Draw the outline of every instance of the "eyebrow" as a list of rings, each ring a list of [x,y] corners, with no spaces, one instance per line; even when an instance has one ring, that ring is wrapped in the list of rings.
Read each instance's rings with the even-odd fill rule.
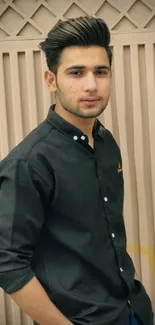
[[[80,65],[72,65],[74,66],[70,66],[70,67],[66,69],[66,71],[75,70],[83,70],[87,68],[86,66]],[[98,65],[100,66],[95,66],[94,69],[97,70],[102,69],[110,71],[112,69],[108,66],[104,65]]]

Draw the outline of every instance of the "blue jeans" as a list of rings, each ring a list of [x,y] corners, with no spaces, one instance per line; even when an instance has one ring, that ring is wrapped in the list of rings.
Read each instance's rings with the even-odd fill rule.
[[[143,325],[140,319],[131,308],[130,310],[130,315],[128,320],[125,325]],[[149,325],[153,325],[153,321],[152,324]]]
[[[137,316],[133,310],[134,309],[130,309],[130,315],[128,320],[125,325],[142,325],[142,323],[138,316]]]

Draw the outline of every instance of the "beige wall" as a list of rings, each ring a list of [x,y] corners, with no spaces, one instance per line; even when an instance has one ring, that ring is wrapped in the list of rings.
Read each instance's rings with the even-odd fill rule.
[[[111,29],[112,37],[111,44],[114,56],[113,67],[113,85],[111,98],[106,112],[101,116],[101,120],[113,133],[121,148],[123,159],[125,186],[125,196],[124,215],[128,239],[128,250],[133,259],[137,271],[151,298],[155,311],[155,149],[155,30],[155,0],[111,0],[107,1],[101,0],[56,0],[0,0],[0,98],[1,102],[0,109],[0,160],[31,130],[45,118],[50,104],[53,100],[48,92],[43,79],[43,73],[46,65],[44,57],[38,48],[38,44],[46,35],[48,30],[60,19],[88,14],[92,14],[105,19]],[[31,320],[21,312],[11,299],[0,290],[0,325],[31,325]]]

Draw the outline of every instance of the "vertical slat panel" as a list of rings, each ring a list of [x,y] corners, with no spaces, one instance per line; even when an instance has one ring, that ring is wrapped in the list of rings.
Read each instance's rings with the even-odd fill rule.
[[[6,96],[4,80],[4,76],[3,61],[3,56],[1,52],[0,57],[0,69],[1,73],[0,84],[1,104],[0,119],[0,140],[1,148],[0,153],[1,151],[0,158],[0,159],[4,158],[8,153],[9,151],[9,147],[8,130],[7,119],[7,115]]]
[[[7,320],[7,325],[22,325],[21,322],[21,313],[20,309],[10,297],[10,296],[6,294],[5,297],[5,305]]]
[[[110,100],[111,108],[112,119],[113,131],[113,135],[116,140],[118,144],[119,146],[120,144],[120,136],[119,131],[118,116],[116,106],[117,108],[116,97],[116,93],[115,76],[115,57],[113,52],[113,56],[112,73],[112,84]]]
[[[126,120],[125,105],[126,101],[125,96],[125,85],[124,74],[123,51],[123,46],[119,45],[114,47],[115,67],[115,75],[116,97],[116,107],[118,118],[119,131],[120,137],[120,146],[122,154],[123,162],[123,166],[125,185],[125,197],[124,214],[126,226],[127,227],[128,239],[129,249],[131,244],[137,245],[138,239],[137,230],[135,229],[134,214],[131,191],[134,191],[134,195],[136,196],[136,192],[135,189],[131,188],[131,184],[129,164],[128,147],[126,131]],[[132,251],[132,255],[136,261],[137,250],[137,246],[136,249]]]
[[[11,74],[11,82],[12,92],[13,110],[13,117],[15,137],[15,145],[17,145],[23,138],[22,119],[21,103],[20,96],[20,91],[19,76],[18,61],[17,52],[11,50],[10,55]]]
[[[135,164],[134,153],[134,143],[133,120],[133,105],[132,84],[131,71],[133,67],[131,65],[131,57],[130,46],[124,46],[123,53],[124,75],[124,80],[125,100],[125,104],[126,126],[125,124],[126,130],[127,142],[128,158],[128,162],[130,174],[131,198],[132,202],[131,202],[133,214],[127,218],[126,219],[126,225],[128,236],[128,249],[133,259],[136,268],[136,272],[140,277],[141,275],[140,252],[139,237],[139,233],[138,210],[137,190],[136,177]],[[134,232],[134,243],[131,235]],[[125,188],[125,194],[126,192],[126,186]]]
[[[21,315],[21,320],[22,318],[21,325],[34,325],[33,320],[31,319],[26,315],[22,312]]]
[[[12,305],[12,325],[21,325],[21,311],[20,309],[14,301],[11,301]]]
[[[42,80],[42,73],[41,60],[41,56],[40,51],[35,51],[33,52],[34,60],[34,64],[35,78],[35,82],[36,98],[37,104],[38,122],[40,123],[44,120],[45,116],[44,111],[43,93]],[[47,109],[48,111],[48,108]]]
[[[24,137],[30,132],[31,128],[31,120],[29,117],[30,113],[30,108],[29,109],[30,102],[28,90],[28,85],[27,78],[28,68],[26,64],[26,55],[25,51],[21,52],[18,52],[18,60],[19,72],[20,90],[20,94],[22,113],[23,131],[23,135]],[[33,107],[31,107],[32,108],[32,112],[33,111]],[[31,113],[33,114],[33,112]],[[34,95],[35,97],[35,94]],[[34,108],[35,110],[35,107]]]
[[[7,325],[6,315],[5,300],[4,293],[2,289],[0,289],[0,324],[3,325]]]
[[[29,118],[30,130],[31,130],[37,126],[38,124],[37,106],[36,97],[35,78],[35,74],[33,56],[33,50],[27,50],[26,53],[26,74],[28,94],[28,114]]]
[[[154,70],[155,64],[155,59],[154,57],[155,51],[153,51],[155,44],[148,43],[147,45],[146,43],[146,62],[147,66],[146,69],[147,87],[148,99],[148,110],[149,126],[150,146],[150,151],[151,167],[151,171],[152,191],[152,199],[154,214],[154,237],[155,235],[155,154],[154,150],[155,146],[154,139],[155,141],[155,68]]]
[[[7,325],[12,325],[12,303],[11,299],[6,293],[5,295],[5,303],[6,319]]]
[[[110,96],[109,102],[107,106],[100,119],[101,121],[105,126],[107,128],[113,133],[114,133],[113,123],[113,119],[112,104],[112,96]],[[111,50],[113,54],[113,49],[111,46]],[[113,70],[113,67],[110,68]]]
[[[147,260],[149,265],[151,285],[150,284],[151,294],[151,298],[153,298],[154,289],[152,286],[152,277],[154,273],[155,268],[154,239],[154,222],[153,213],[152,190],[152,185],[151,166],[150,143],[149,130],[148,107],[148,91],[146,76],[146,72],[148,64],[146,60],[145,45],[140,45],[139,48],[139,63],[140,79],[141,101],[142,120],[143,136],[143,145],[144,167],[144,175],[145,187],[146,203],[147,213],[146,217],[147,221],[148,241],[148,246],[146,250],[147,256]]]
[[[103,119],[101,120],[106,127],[107,128],[113,133],[113,129],[112,118],[112,108],[111,103],[111,99],[110,97],[108,105],[106,109],[102,115],[103,115]]]
[[[131,45],[131,55],[132,77],[132,82],[133,104],[134,130],[134,149],[136,173],[137,189],[139,215],[140,244],[141,252],[140,256],[141,260],[142,280],[150,295],[151,291],[150,266],[147,259],[147,255],[145,255],[145,250],[147,251],[149,244],[148,235],[147,212],[146,197],[145,188],[144,169],[143,134],[142,123],[141,100],[140,85],[139,72],[138,49],[138,45]]]
[[[14,125],[13,106],[12,93],[11,74],[10,61],[10,57],[9,53],[4,53],[3,56],[3,64],[4,78],[5,96],[6,105],[7,111],[7,129],[9,144],[9,152],[15,145],[15,134]],[[4,106],[3,111],[5,108]],[[4,139],[0,140],[3,141],[3,140]]]
[[[150,153],[151,177],[152,193],[152,197],[153,213],[152,217],[153,243],[152,248],[150,252],[151,274],[152,294],[153,305],[155,306],[155,292],[154,288],[155,266],[155,260],[154,262],[155,256],[155,223],[155,154],[154,150],[155,146],[154,140],[155,142],[155,61],[154,57],[155,51],[154,52],[155,46],[155,45],[151,43],[147,43],[146,46],[146,80],[147,84],[148,104],[148,108],[147,113],[148,111],[149,129],[149,133]]]
[[[43,102],[44,116],[48,115],[47,114],[48,108],[50,107],[51,103],[51,98],[50,93],[47,86],[45,81],[44,78],[44,74],[47,69],[48,71],[47,65],[45,60],[45,56],[42,51],[41,54],[41,70],[42,74],[41,78],[43,91]],[[54,95],[53,97],[53,103],[54,101]]]

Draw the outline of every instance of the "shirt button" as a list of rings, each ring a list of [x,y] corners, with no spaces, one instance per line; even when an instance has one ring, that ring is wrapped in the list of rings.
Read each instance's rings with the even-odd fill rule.
[[[114,238],[115,238],[115,234],[113,233],[110,235]]]
[[[79,139],[77,138],[79,137],[75,136],[73,138],[75,141]]]
[[[81,137],[81,140],[85,140],[85,136],[83,134]]]
[[[120,266],[120,271],[123,272],[124,271]]]
[[[104,201],[107,202],[108,200],[108,198],[106,197],[104,197]]]

